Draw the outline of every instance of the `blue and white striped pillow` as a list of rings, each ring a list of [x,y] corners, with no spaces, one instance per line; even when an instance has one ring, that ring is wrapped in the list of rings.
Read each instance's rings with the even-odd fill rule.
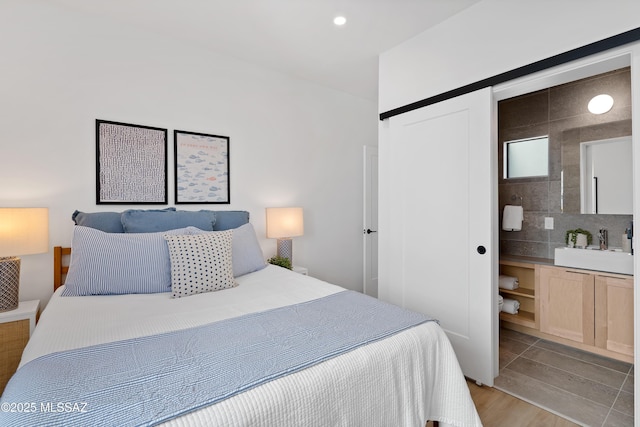
[[[106,233],[89,227],[75,226],[72,244],[72,253],[64,290],[62,296],[133,294],[168,292],[171,290],[171,268],[168,248],[163,235],[168,234],[182,235],[190,233],[186,228],[154,233]]]
[[[232,242],[232,264],[234,277],[238,277],[243,275],[263,269],[267,266],[253,226],[250,222],[232,229],[233,233]],[[187,227],[193,235],[210,233],[209,231],[205,231],[192,227]]]

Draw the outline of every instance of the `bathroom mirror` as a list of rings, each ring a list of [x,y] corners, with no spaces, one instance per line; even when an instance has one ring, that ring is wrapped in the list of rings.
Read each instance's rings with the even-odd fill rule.
[[[631,137],[618,138],[582,143],[580,152],[581,178],[581,213],[602,214],[632,214],[633,205],[632,170],[632,152]]]
[[[630,215],[633,211],[633,185],[632,144],[631,136],[591,141],[563,141],[562,152],[562,176],[561,203],[562,211],[566,213],[599,214],[623,214]]]

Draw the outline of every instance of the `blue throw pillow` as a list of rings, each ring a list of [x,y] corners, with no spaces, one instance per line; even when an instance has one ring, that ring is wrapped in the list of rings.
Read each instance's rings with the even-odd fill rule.
[[[72,215],[72,219],[76,225],[88,227],[103,231],[103,232],[116,233],[124,233],[124,231],[121,220],[121,212],[103,212],[87,213],[76,210]]]
[[[188,234],[189,230],[181,229],[157,233],[108,233],[88,227],[75,226],[72,241],[72,251],[69,268],[62,296],[133,294],[168,292],[171,290],[171,270],[169,254],[164,234]]]
[[[202,230],[212,231],[216,220],[216,212],[207,210],[196,211],[142,210],[127,210],[122,213],[121,218],[122,223],[125,233],[138,233],[159,232],[191,226],[196,227]]]
[[[121,217],[122,213],[118,212],[97,212],[87,213],[76,210],[72,215],[72,219],[76,225],[88,227],[111,233],[124,233],[125,231],[123,227]],[[162,211],[175,211],[174,206],[160,210],[149,210],[146,212],[155,211],[155,212]]]
[[[216,223],[213,229],[215,231],[221,231],[230,229],[234,229],[249,222],[249,211],[216,211]]]

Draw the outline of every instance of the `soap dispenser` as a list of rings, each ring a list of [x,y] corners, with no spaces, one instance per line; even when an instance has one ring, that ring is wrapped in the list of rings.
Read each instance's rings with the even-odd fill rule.
[[[622,251],[627,253],[631,253],[631,247],[630,230],[631,229],[627,228],[622,236]]]

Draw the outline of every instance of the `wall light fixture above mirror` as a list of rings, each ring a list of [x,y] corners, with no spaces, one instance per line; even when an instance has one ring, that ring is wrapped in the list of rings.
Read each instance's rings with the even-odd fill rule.
[[[607,94],[601,94],[594,97],[589,101],[588,106],[588,110],[593,114],[597,115],[606,113],[611,110],[614,104],[614,98]]]

